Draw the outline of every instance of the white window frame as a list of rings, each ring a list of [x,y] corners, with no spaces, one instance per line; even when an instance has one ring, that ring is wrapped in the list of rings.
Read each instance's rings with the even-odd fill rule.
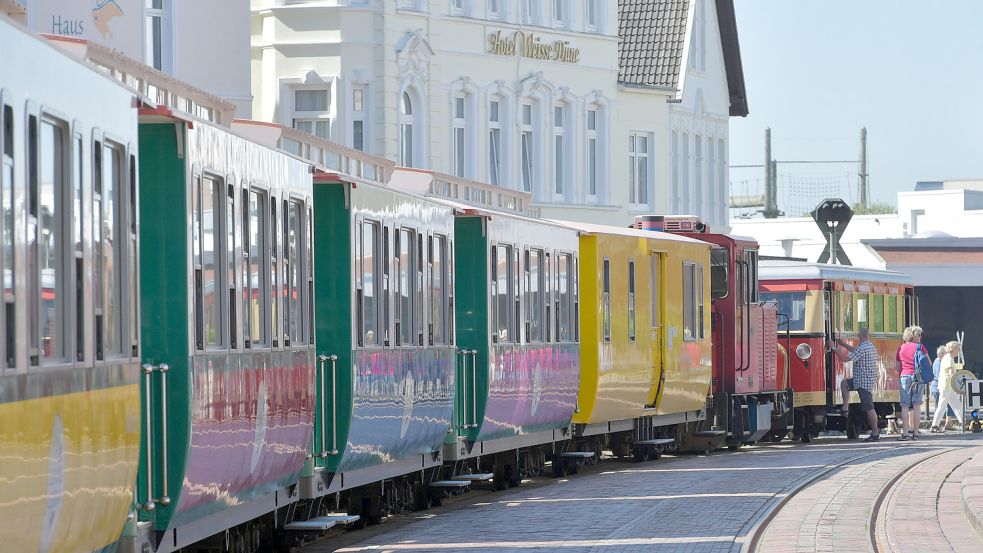
[[[362,151],[367,151],[366,147],[369,142],[368,137],[369,130],[368,119],[370,113],[369,98],[369,88],[367,84],[357,84],[352,86],[349,105],[351,123],[349,127],[351,134],[351,139],[350,143],[352,148]],[[356,133],[355,131],[356,123],[361,123],[361,134],[362,142],[360,149],[356,143]],[[359,99],[356,98],[360,95],[361,109],[357,109]]]
[[[706,200],[704,190],[704,185],[703,176],[704,168],[703,137],[699,134],[694,134],[694,180],[693,187],[694,193],[692,213],[699,217],[704,216],[704,209]]]
[[[567,0],[551,0],[551,22],[554,27],[561,28],[566,28],[568,25],[570,17]]]
[[[537,162],[538,156],[536,150],[537,141],[536,130],[536,103],[528,100],[520,103],[518,111],[519,125],[520,171],[519,188],[524,191],[535,194],[537,190],[539,164]],[[528,107],[529,121],[524,117]]]
[[[170,72],[172,68],[172,59],[170,48],[171,27],[169,17],[171,9],[171,0],[159,0],[159,7],[154,6],[154,0],[144,0],[144,16],[145,20],[144,31],[145,35],[144,46],[144,61],[146,65],[165,72]],[[158,20],[160,36],[159,43],[154,44],[153,30],[153,20]],[[154,63],[154,48],[159,49],[160,65]]]
[[[540,0],[520,0],[519,19],[519,24],[532,25],[536,25],[539,20],[539,10]]]
[[[717,181],[719,189],[719,195],[721,198],[720,215],[720,223],[725,225],[729,223],[729,183],[727,177],[727,152],[725,139],[722,138],[717,140]]]
[[[680,189],[680,209],[678,214],[686,214],[690,208],[690,198],[689,177],[690,161],[689,148],[690,142],[688,133],[684,131],[680,134],[681,149],[679,191]]]
[[[399,96],[399,118],[398,161],[401,166],[408,167],[414,167],[416,160],[419,141],[417,139],[419,122],[417,120],[416,115],[419,110],[414,101],[414,95],[408,89],[404,89]],[[407,134],[410,140],[408,154],[405,142]],[[409,114],[405,108],[405,102],[409,100]]]
[[[397,8],[403,10],[407,10],[419,12],[427,12],[428,0],[398,0]]]
[[[467,0],[449,0],[449,13],[452,15],[462,16],[465,15],[467,6],[466,5]]]
[[[311,123],[311,134],[328,140],[332,139],[332,124],[335,119],[333,82],[315,85],[296,85],[289,87],[289,94],[291,107],[289,127],[300,130],[298,123]],[[318,91],[327,93],[326,110],[301,110],[297,109],[296,94],[305,91]],[[317,135],[317,123],[327,123],[327,136]]]
[[[629,146],[628,150],[629,164],[629,204],[635,208],[646,208],[651,205],[651,189],[650,185],[653,173],[651,161],[653,159],[652,152],[652,134],[647,132],[636,131],[629,133]],[[639,168],[643,160],[645,165],[645,174],[643,179],[639,180]],[[639,140],[644,140],[644,150],[639,151]],[[644,202],[641,196],[644,191]]]
[[[680,209],[681,200],[680,179],[680,162],[679,141],[680,139],[678,130],[672,130],[671,135],[671,173],[670,175],[671,181],[670,185],[671,189],[671,212],[678,213]]]
[[[487,18],[491,20],[503,20],[503,5],[504,0],[487,0],[486,6],[487,10]]]
[[[584,26],[587,31],[596,32],[600,30],[601,25],[599,0],[584,0]],[[593,24],[591,21],[593,15]]]
[[[601,111],[597,105],[591,104],[586,109],[584,122],[585,134],[585,185],[586,197],[591,201],[597,201],[600,195],[601,175],[601,168],[599,164],[602,158],[599,151],[601,145],[598,130],[600,123]],[[590,113],[594,113],[594,129],[590,125]],[[593,192],[591,189],[593,184]]]
[[[451,174],[462,178],[468,176],[470,167],[468,147],[469,143],[467,134],[468,127],[467,122],[468,98],[463,94],[454,94],[451,99],[451,113],[452,117],[451,126]]]
[[[716,184],[716,140],[712,137],[706,137],[706,174],[707,208],[705,211],[705,219],[712,224],[718,223],[720,198]]]
[[[566,103],[554,103],[552,114],[552,127],[551,156],[553,163],[553,188],[552,195],[555,200],[564,200],[568,189],[569,175],[570,171],[566,169],[570,164],[568,132],[570,117],[570,105]],[[560,110],[560,121],[557,125],[557,110]]]
[[[504,103],[502,97],[494,96],[489,99],[488,106],[488,142],[489,146],[488,155],[488,182],[496,186],[501,186],[503,181],[503,170],[506,168],[503,162],[504,144],[504,138],[502,130],[503,107]],[[492,104],[497,105],[497,112],[495,121],[492,118]]]

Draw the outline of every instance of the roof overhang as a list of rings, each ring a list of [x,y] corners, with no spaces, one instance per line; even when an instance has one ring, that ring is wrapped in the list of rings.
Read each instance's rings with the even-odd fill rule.
[[[716,0],[716,6],[719,30],[721,41],[729,93],[730,116],[747,116],[749,111],[738,36],[734,4],[733,0]]]

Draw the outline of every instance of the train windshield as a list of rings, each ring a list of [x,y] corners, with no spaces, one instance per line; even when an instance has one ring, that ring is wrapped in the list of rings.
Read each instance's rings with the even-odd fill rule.
[[[711,251],[711,299],[718,299],[727,298],[729,291],[729,273],[730,253],[727,249],[720,247],[714,247]]]
[[[806,291],[792,291],[790,292],[761,292],[760,297],[762,302],[773,301],[777,303],[777,313],[789,316],[789,331],[803,331],[805,327]],[[779,331],[784,330],[783,317],[779,317]]]

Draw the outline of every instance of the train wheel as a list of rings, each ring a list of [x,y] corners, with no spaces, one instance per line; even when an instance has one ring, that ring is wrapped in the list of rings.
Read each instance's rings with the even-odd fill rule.
[[[552,464],[552,472],[554,477],[558,478],[567,476],[568,472],[568,468],[566,464],[563,460],[558,457],[554,457]]]
[[[494,472],[493,483],[495,490],[500,491],[507,489],[509,487],[509,483],[505,464],[500,457],[496,462],[494,468]]]
[[[424,484],[419,482],[413,484],[414,496],[414,506],[415,510],[426,510],[430,508],[432,503],[431,498]]]

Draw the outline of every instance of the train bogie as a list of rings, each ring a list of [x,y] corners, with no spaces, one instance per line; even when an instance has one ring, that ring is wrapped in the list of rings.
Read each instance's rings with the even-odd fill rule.
[[[134,95],[90,68],[76,62],[0,16],[0,142],[0,263],[4,280],[0,312],[0,483],[0,530],[5,551],[95,550],[112,545],[120,534],[131,506],[140,445],[138,305],[136,284],[127,278],[137,267],[137,215],[130,207],[136,193],[137,113],[133,107]]]

